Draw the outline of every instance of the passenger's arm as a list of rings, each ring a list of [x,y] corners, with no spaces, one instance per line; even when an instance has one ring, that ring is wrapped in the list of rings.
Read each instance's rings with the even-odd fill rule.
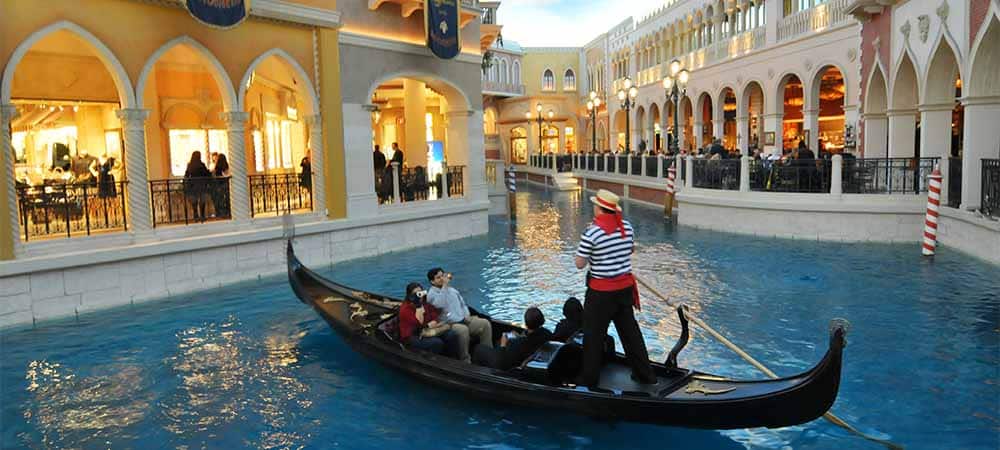
[[[574,261],[575,259],[575,264],[578,269],[582,269],[586,267],[588,262],[585,258],[579,256],[575,256]]]

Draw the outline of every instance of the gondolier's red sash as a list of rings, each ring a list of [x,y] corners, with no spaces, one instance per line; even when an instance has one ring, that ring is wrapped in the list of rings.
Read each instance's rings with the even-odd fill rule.
[[[588,287],[597,291],[608,292],[616,291],[632,287],[633,306],[638,310],[641,310],[640,300],[638,286],[635,278],[630,272],[613,278],[598,278],[588,277]]]

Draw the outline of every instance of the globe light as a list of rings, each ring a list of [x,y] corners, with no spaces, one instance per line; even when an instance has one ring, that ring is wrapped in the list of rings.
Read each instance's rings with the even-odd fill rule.
[[[597,93],[595,91],[591,91],[589,95],[590,100],[594,101],[597,97]]]
[[[530,112],[526,112],[525,115],[526,119],[530,119],[529,120],[533,117],[532,116]]]
[[[623,102],[626,98],[626,92],[623,90],[619,90],[617,95],[619,100]]]
[[[595,97],[593,100],[593,101],[595,108],[596,108],[600,107],[601,103],[601,100],[595,96]]]
[[[664,78],[662,84],[665,90],[669,91],[672,89],[674,82],[673,78],[668,76]]]
[[[632,86],[632,80],[629,78],[625,78],[624,83],[624,89],[627,90],[631,88]]]
[[[681,69],[681,64],[679,60],[675,59],[673,60],[672,60],[669,67],[671,76],[676,77],[678,73]]]
[[[593,101],[588,101],[586,105],[588,111],[592,111],[593,110],[595,106]]]
[[[539,103],[537,104],[536,105],[536,110],[540,115],[543,109],[542,105]]]
[[[638,90],[637,88],[633,86],[629,91],[629,97],[633,99],[638,97]]]
[[[548,113],[548,118],[551,119],[554,117],[554,112],[551,110],[549,110]]]
[[[678,72],[678,86],[682,89],[686,88],[687,82],[688,84],[690,73],[685,69]]]

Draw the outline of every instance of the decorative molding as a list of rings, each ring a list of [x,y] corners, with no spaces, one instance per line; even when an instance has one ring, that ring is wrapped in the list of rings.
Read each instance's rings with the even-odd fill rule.
[[[773,69],[769,68],[767,74],[769,80],[774,78],[775,73]]]
[[[321,27],[338,29],[343,26],[341,13],[330,9],[318,8],[303,5],[282,0],[255,0],[251,1],[250,15],[265,18]]]
[[[426,46],[413,43],[386,39],[367,35],[358,34],[342,31],[340,34],[340,45],[347,45],[370,48],[436,58]],[[476,64],[478,68],[482,63],[482,57],[479,53],[473,54],[463,52],[453,60],[459,62]]]
[[[930,24],[930,19],[928,15],[919,15],[917,21],[918,19],[918,26],[919,38],[922,43],[926,43],[928,37]]]
[[[943,21],[941,22],[947,22],[949,14],[949,6],[946,0],[944,0],[940,6],[936,9],[936,13],[938,17]]]
[[[807,59],[806,59],[804,63],[804,67],[807,72],[811,71],[813,68],[813,63],[811,60]]]
[[[853,48],[849,48],[847,52],[847,58],[849,62],[854,62],[857,56],[857,50]]]
[[[904,24],[900,27],[900,31],[904,37],[904,42],[907,43],[909,42],[909,38],[911,29],[911,26],[909,20],[908,20],[904,22]]]
[[[873,40],[872,42],[872,46],[874,51],[877,52],[880,50],[881,38],[880,36],[876,36]]]

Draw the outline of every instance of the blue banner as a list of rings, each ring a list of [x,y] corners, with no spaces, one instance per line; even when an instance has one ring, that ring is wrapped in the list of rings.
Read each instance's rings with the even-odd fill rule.
[[[427,44],[433,54],[442,59],[451,59],[457,56],[461,51],[460,28],[460,13],[459,0],[424,0],[425,6],[425,26],[427,37]]]
[[[186,6],[191,15],[201,22],[207,25],[220,28],[232,28],[241,23],[248,16],[249,4],[250,0],[186,0]]]

